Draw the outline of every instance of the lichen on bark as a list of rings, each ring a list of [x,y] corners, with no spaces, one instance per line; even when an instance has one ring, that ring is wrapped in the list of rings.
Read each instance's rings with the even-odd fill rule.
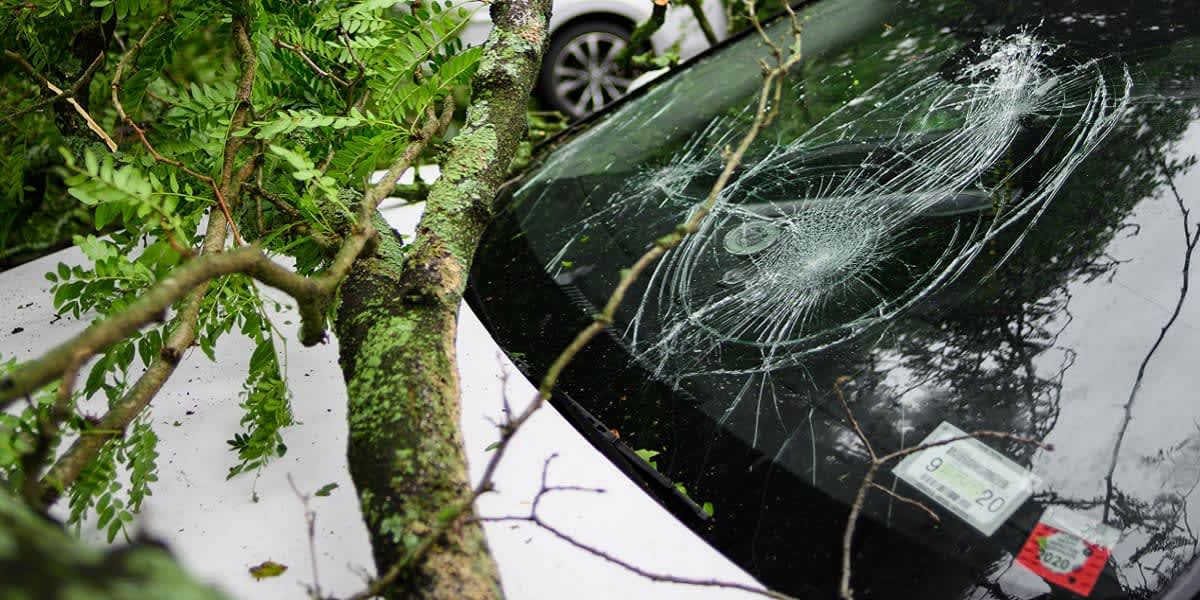
[[[375,255],[359,258],[342,287],[335,323],[341,363],[349,396],[349,461],[380,574],[404,559],[419,540],[433,530],[439,518],[471,497],[459,424],[459,383],[454,351],[458,309],[473,255],[493,209],[492,203],[526,127],[526,105],[545,44],[549,0],[512,0],[492,4],[493,29],[473,83],[473,97],[463,129],[452,141],[441,179],[432,188],[412,246],[401,248],[391,230],[379,227],[382,240]],[[461,518],[428,553],[408,564],[384,594],[392,598],[484,599],[502,597],[498,574],[478,523]]]

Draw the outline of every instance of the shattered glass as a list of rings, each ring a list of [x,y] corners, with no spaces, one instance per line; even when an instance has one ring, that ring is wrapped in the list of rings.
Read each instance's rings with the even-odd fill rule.
[[[1200,92],[1196,25],[1149,5],[1140,11],[1077,13],[1040,8],[1018,17],[961,2],[818,1],[805,13],[804,60],[790,75],[773,124],[761,134],[699,230],[661,258],[631,290],[608,333],[563,376],[563,412],[576,405],[601,421],[576,423],[603,433],[596,443],[659,450],[658,469],[688,490],[681,503],[712,501],[717,514],[692,526],[763,581],[792,593],[829,592],[830,573],[838,570],[844,517],[869,459],[836,400],[843,391],[872,444],[881,451],[912,447],[945,420],[966,431],[1000,430],[1056,445],[1054,453],[1008,439],[988,443],[1038,477],[1035,495],[990,539],[947,517],[939,523],[877,491],[864,506],[862,562],[882,566],[858,570],[856,588],[885,597],[899,585],[919,598],[1034,598],[1050,589],[1034,575],[1022,576],[1012,559],[1046,506],[1069,506],[1124,532],[1092,598],[1122,598],[1156,592],[1191,563],[1197,543],[1187,519],[1200,517],[1191,494],[1200,483],[1199,414],[1182,360],[1200,347],[1175,329],[1200,320],[1200,306],[1187,301],[1196,190]],[[534,378],[608,297],[622,270],[702,203],[723,165],[723,150],[739,141],[751,121],[765,48],[752,34],[623,103],[563,142],[519,183],[479,259],[472,286],[494,333]],[[889,476],[878,481],[891,492],[917,493]],[[777,23],[770,35],[787,42],[787,23]]]
[[[702,373],[761,375],[804,364],[805,358],[881,325],[952,282],[1006,229],[1031,227],[1072,170],[1109,132],[1130,100],[1127,74],[1110,83],[1094,62],[1057,70],[1047,67],[1048,46],[1030,34],[983,42],[978,51],[986,58],[961,70],[961,83],[929,71],[947,59],[944,52],[911,63],[859,99],[885,98],[851,119],[838,110],[791,142],[759,147],[737,179],[724,189],[701,229],[659,262],[623,336],[638,359],[651,364],[655,374],[677,382]],[[594,229],[594,222],[684,221],[722,165],[719,150],[740,130],[728,120],[716,120],[661,167],[639,172],[603,202],[606,208],[581,221],[545,267],[560,276],[581,239]],[[1036,138],[1023,141],[1039,149],[1059,130],[1069,132],[1064,142],[1069,147],[1027,192],[1013,191],[1009,183],[1030,159],[996,170],[1028,119],[1052,120]],[[927,265],[911,265],[903,279],[881,277],[910,232],[925,220],[959,216],[938,258]],[[743,351],[736,367],[730,365],[724,350]],[[881,122],[899,121],[896,132],[879,131]],[[1015,252],[1022,236],[1017,235],[1003,253]],[[740,393],[729,409],[745,398]]]

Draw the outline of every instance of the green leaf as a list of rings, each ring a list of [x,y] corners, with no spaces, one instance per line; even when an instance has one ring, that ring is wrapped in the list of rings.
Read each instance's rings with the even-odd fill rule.
[[[320,488],[315,492],[315,496],[322,497],[326,497],[330,495],[333,490],[339,487],[337,483],[327,483]]]
[[[123,521],[119,519],[114,519],[107,528],[106,537],[108,543],[112,543],[114,540],[117,534],[123,528]]]
[[[248,570],[251,576],[256,580],[261,580],[265,578],[271,578],[280,576],[289,568],[285,565],[268,560],[251,567]]]
[[[273,367],[275,363],[275,358],[274,347],[268,338],[257,345],[251,357],[249,367],[251,372],[261,371]]]
[[[99,172],[99,162],[95,154],[89,150],[84,155],[86,172],[93,175]]]

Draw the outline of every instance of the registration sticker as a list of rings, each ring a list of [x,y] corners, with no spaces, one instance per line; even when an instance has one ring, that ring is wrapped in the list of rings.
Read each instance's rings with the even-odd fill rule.
[[[1103,570],[1112,548],[1119,539],[1119,531],[1094,519],[1062,507],[1048,508],[1017,555],[1017,562],[1040,576],[1047,581],[1083,596],[1089,595]]]
[[[1036,480],[1031,472],[977,439],[967,438],[946,444],[937,445],[909,455],[898,464],[894,471],[895,475],[910,484],[985,535],[991,536],[1017,509],[1031,494]],[[966,435],[964,431],[943,421],[920,445],[927,445]]]

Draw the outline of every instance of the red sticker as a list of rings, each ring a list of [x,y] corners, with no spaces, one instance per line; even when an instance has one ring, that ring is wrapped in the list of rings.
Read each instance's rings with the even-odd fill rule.
[[[1110,553],[1109,549],[1044,523],[1038,523],[1018,554],[1017,562],[1033,571],[1047,581],[1084,596],[1089,595],[1103,570]]]

